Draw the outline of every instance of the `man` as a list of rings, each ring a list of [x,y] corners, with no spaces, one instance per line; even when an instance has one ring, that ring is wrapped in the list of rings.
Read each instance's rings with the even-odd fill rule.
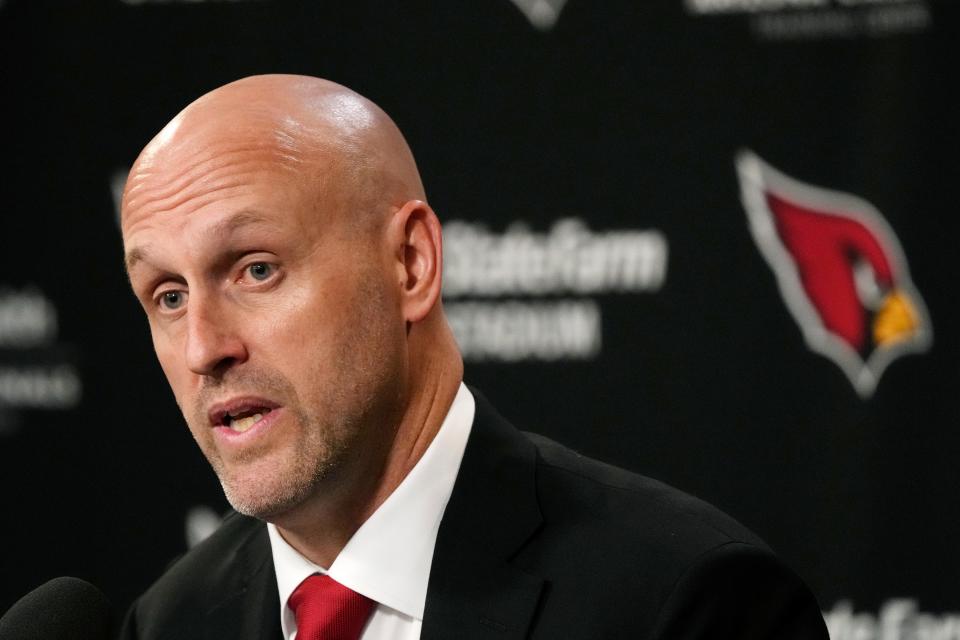
[[[122,633],[129,638],[479,638],[684,638],[689,637],[826,638],[814,597],[751,532],[707,505],[653,481],[583,458],[543,438],[519,434],[462,381],[463,366],[441,305],[442,244],[440,223],[427,202],[412,155],[396,126],[378,107],[344,87],[316,78],[277,75],[252,77],[219,88],[189,105],[148,144],[132,168],[123,198],[122,227],[129,278],[148,318],[156,354],[193,435],[214,469],[234,510],[219,531],[176,563],[130,610]]]

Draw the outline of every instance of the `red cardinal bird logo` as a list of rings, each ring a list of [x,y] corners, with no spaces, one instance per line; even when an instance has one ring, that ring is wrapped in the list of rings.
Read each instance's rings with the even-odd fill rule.
[[[736,159],[742,198],[754,240],[776,276],[782,296],[801,329],[808,348],[833,360],[845,373],[861,397],[871,396],[885,368],[896,358],[907,353],[927,351],[932,342],[932,329],[922,298],[910,279],[907,264],[896,235],[876,208],[858,196],[803,183],[774,169],[751,151],[740,151]]]

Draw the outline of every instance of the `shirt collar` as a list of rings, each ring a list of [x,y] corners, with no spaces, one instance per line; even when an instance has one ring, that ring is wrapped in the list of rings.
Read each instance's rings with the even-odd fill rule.
[[[352,536],[328,570],[313,564],[287,543],[273,524],[267,524],[279,591],[282,621],[285,636],[293,618],[285,604],[295,588],[308,576],[315,573],[326,573],[345,586],[405,615],[422,620],[434,547],[440,522],[454,485],[474,418],[475,400],[462,382],[456,396],[438,432],[422,457],[394,491]]]

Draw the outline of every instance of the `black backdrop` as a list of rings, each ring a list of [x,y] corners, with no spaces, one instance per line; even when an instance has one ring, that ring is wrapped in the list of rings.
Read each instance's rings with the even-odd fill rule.
[[[449,250],[541,271],[541,278],[488,274],[497,264],[451,256],[449,303],[468,356],[467,377],[520,426],[549,435],[586,453],[652,475],[716,503],[765,537],[815,589],[836,638],[915,637],[932,628],[960,638],[960,593],[957,402],[956,201],[958,135],[952,100],[960,9],[955,3],[917,0],[609,0],[334,2],[102,0],[89,2],[0,0],[2,273],[0,277],[0,479],[4,488],[0,609],[50,576],[75,574],[100,585],[121,609],[227,507],[212,473],[189,437],[151,352],[146,323],[124,280],[114,199],[125,171],[144,143],[187,102],[222,83],[253,73],[286,72],[326,76],[366,94],[394,116],[416,153],[431,202],[452,234]],[[899,240],[915,287],[915,319],[932,339],[889,363],[874,391],[858,391],[836,361],[811,349],[750,226],[735,162],[745,148],[794,181],[869,201]]]

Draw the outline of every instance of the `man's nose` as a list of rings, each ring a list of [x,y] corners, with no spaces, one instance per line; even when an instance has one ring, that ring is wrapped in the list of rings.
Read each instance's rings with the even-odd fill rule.
[[[185,355],[188,368],[193,372],[200,375],[219,375],[232,366],[247,359],[246,347],[235,327],[234,319],[227,314],[211,299],[204,300],[202,296],[195,296],[188,302],[187,319],[187,337],[185,347]]]

